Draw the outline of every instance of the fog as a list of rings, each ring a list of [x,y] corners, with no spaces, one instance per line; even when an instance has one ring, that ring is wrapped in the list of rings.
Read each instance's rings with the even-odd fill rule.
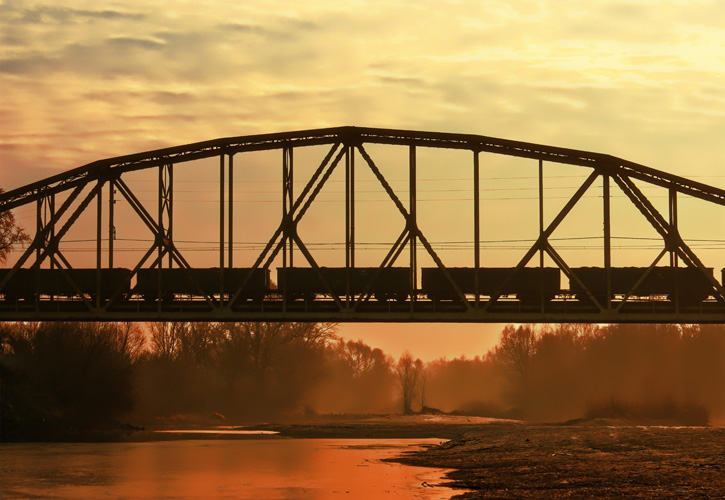
[[[488,352],[454,359],[440,359],[425,363],[414,357],[415,345],[396,360],[362,341],[344,341],[337,336],[335,324],[275,323],[6,323],[0,324],[2,440],[53,438],[59,433],[129,424],[171,423],[194,418],[231,422],[249,422],[329,414],[362,414],[440,412],[549,422],[597,418],[626,422],[695,425],[725,424],[725,326],[719,325],[508,325],[502,330],[498,345]]]
[[[629,418],[688,424],[704,424],[711,420],[722,421],[725,405],[725,330],[722,326],[632,325],[617,325],[598,328],[586,325],[572,325],[553,328],[507,327],[502,334],[502,341],[493,354],[504,364],[509,372],[504,400],[515,406],[524,418],[539,420],[563,420],[584,417]],[[533,342],[522,342],[521,338],[533,337]],[[515,352],[525,346],[524,353]]]

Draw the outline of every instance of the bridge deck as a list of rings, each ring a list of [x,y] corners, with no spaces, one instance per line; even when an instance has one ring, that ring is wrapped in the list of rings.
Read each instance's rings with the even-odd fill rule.
[[[618,310],[619,302],[613,302],[610,310],[600,311],[591,305],[585,305],[573,300],[555,300],[543,306],[523,305],[517,300],[500,301],[487,310],[483,301],[477,309],[473,303],[469,309],[459,303],[447,302],[435,303],[429,300],[381,303],[373,301],[341,309],[331,300],[285,303],[280,300],[267,300],[260,302],[249,302],[229,308],[197,300],[165,302],[160,303],[141,300],[132,300],[110,305],[104,309],[89,308],[82,300],[48,300],[37,303],[31,302],[0,303],[0,314],[5,320],[14,321],[39,320],[170,321],[280,321],[381,322],[526,323],[725,323],[725,306],[711,299],[696,306],[678,308],[670,301],[644,301],[628,302]]]

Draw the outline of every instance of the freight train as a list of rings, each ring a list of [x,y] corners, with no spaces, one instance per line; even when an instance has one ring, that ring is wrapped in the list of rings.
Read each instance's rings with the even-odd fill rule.
[[[647,268],[631,267],[611,268],[610,283],[612,294],[625,295],[631,291],[634,296],[655,297],[659,296],[666,300],[674,300],[677,296],[681,305],[688,306],[698,304],[708,298],[712,293],[712,285],[699,269],[691,268],[656,267],[642,280]],[[581,283],[601,305],[606,305],[607,297],[607,274],[605,268],[589,267],[581,267],[572,270]],[[582,287],[574,280],[570,281],[570,291],[579,301],[586,302],[591,300]],[[713,268],[707,268],[709,277],[713,277]]]
[[[139,295],[148,301],[156,301],[160,298],[164,301],[170,301],[176,298],[211,296],[222,294],[229,296],[236,293],[237,289],[244,283],[239,299],[261,301],[272,290],[269,269],[258,268],[252,272],[251,268],[228,268],[221,271],[220,268],[166,269],[139,269],[134,293]]]
[[[269,269],[234,268],[221,270],[217,268],[175,269],[139,269],[132,287],[132,271],[122,268],[100,269],[100,297],[104,302],[113,297],[121,301],[136,297],[151,301],[193,300],[206,296],[232,296],[243,283],[238,299],[255,301],[272,300],[304,301],[309,302],[334,296],[338,297],[370,295],[380,302],[409,300],[412,282],[411,270],[406,267],[371,268],[321,268],[317,272],[311,268],[277,268],[277,284],[272,282]],[[565,297],[590,305],[592,297],[603,306],[607,300],[607,273],[605,268],[583,267],[570,269],[577,278],[570,280],[569,288],[561,288],[562,274],[558,268],[522,268],[515,272],[515,268],[479,268],[477,280],[475,268],[437,268],[421,268],[421,287],[415,291],[417,298],[425,297],[435,303],[459,301],[459,296],[451,281],[455,282],[461,293],[469,296],[477,292],[485,298],[497,294],[530,305]],[[699,269],[687,268],[655,267],[644,277],[647,267],[624,267],[610,269],[610,299],[622,301],[626,295],[651,300],[678,301],[683,307],[695,306],[713,295],[712,268],[707,268],[708,278]],[[95,268],[87,269],[18,269],[0,290],[0,297],[6,301],[31,301],[42,296],[95,299],[98,291],[98,276]],[[0,269],[0,284],[11,270]]]
[[[550,301],[561,291],[560,282],[560,272],[558,268],[523,268],[514,274],[515,268],[479,268],[478,273],[478,294],[486,296],[491,296],[497,293],[501,295],[515,295],[523,304],[540,303],[543,294],[544,301]],[[422,268],[421,276],[422,280],[422,291],[427,297],[436,302],[442,301],[459,300],[455,289],[441,268]],[[463,294],[469,295],[476,293],[476,270],[469,268],[446,268],[447,273]]]
[[[32,269],[20,268],[15,271],[0,291],[5,300],[13,301],[17,300],[30,301],[41,295],[64,297],[81,297],[95,301],[98,290],[98,274],[95,268],[70,269],[66,270],[58,269]],[[131,292],[131,270],[122,268],[100,269],[100,292],[102,301],[106,301],[116,295],[123,299],[128,298]],[[10,273],[11,269],[0,269],[0,284]]]
[[[411,286],[411,274],[409,268],[395,267],[379,268],[356,268],[350,269],[321,267],[318,274],[313,268],[281,268],[277,270],[278,284],[276,289],[290,300],[304,299],[309,301],[323,295],[342,297],[346,296],[348,292],[354,296],[366,293],[372,294],[379,301],[383,302],[393,299],[400,301],[404,301],[408,299]]]

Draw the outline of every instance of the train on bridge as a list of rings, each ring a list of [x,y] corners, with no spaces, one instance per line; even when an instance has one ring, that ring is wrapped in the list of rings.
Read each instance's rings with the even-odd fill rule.
[[[608,300],[621,302],[627,298],[639,301],[678,301],[681,307],[695,307],[713,296],[713,268],[707,268],[707,274],[696,268],[656,267],[631,267],[615,268],[587,267],[572,268],[568,288],[560,285],[567,277],[557,268],[524,267],[520,268],[451,268],[421,268],[420,288],[414,286],[412,273],[409,267],[361,268],[297,268],[277,268],[276,282],[271,279],[271,270],[262,268],[246,268],[138,269],[136,273],[124,268],[97,269],[17,269],[6,279],[11,269],[0,269],[0,283],[7,281],[0,291],[0,296],[5,303],[42,301],[50,299],[127,302],[135,301],[173,303],[223,298],[246,302],[280,301],[314,303],[347,298],[373,298],[379,303],[428,300],[436,304],[461,302],[478,294],[480,300],[517,301],[523,305],[533,306],[559,300],[569,300],[591,305],[596,301],[605,306]],[[725,268],[722,272],[725,283]]]

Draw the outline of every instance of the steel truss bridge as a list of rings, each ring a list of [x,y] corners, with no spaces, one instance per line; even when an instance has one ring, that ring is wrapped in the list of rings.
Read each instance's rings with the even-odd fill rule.
[[[0,273],[0,318],[4,320],[120,320],[469,322],[675,322],[680,323],[725,322],[725,289],[678,233],[677,196],[694,197],[716,205],[725,205],[725,191],[608,155],[474,135],[350,127],[333,128],[226,138],[103,160],[0,194],[0,213],[24,206],[37,207],[37,227],[32,241],[12,265]],[[500,270],[494,287],[486,285],[481,260],[480,225],[480,158],[483,153],[525,158],[539,163],[539,236],[514,267]],[[447,267],[419,227],[417,209],[417,152],[421,147],[469,151],[473,180],[473,223],[471,238],[474,259],[467,286],[460,279],[460,269]],[[219,157],[219,267],[214,270],[215,283],[205,285],[174,241],[174,166],[183,162]],[[282,178],[281,219],[256,259],[244,268],[233,267],[234,226],[233,177],[235,158],[251,151],[280,151]],[[364,282],[356,284],[355,175],[360,168],[369,169],[397,208],[391,217],[403,217],[404,229],[377,267],[367,269]],[[338,268],[341,281],[336,286],[324,262],[316,260],[296,229],[335,169],[345,170],[345,268]],[[621,290],[616,288],[618,270],[611,265],[610,186],[616,185],[663,239],[663,247],[658,256]],[[569,266],[553,246],[551,236],[595,182],[602,179],[603,248],[599,280],[594,286],[578,269]],[[153,243],[127,275],[134,281],[151,268],[159,276],[157,293],[144,296],[121,284],[108,291],[108,271],[114,269],[114,197],[121,194],[153,236]],[[549,224],[543,224],[543,162],[583,167],[588,176]],[[96,211],[96,267],[77,272],[61,250],[60,243],[84,211]],[[282,254],[282,270],[294,270],[294,252],[309,278],[323,288],[321,293],[294,295],[287,283],[250,295],[250,286]],[[533,301],[523,301],[523,291],[511,297],[507,287],[535,268],[543,269],[546,254],[579,293],[544,295],[544,272],[535,275],[528,288],[542,291]],[[396,170],[408,176],[407,204],[399,197],[370,154],[367,146],[383,144],[406,149],[408,160]],[[146,169],[158,169],[158,206],[153,215],[124,180],[128,173]],[[294,152],[310,146],[324,146],[327,152],[299,194],[293,192]],[[674,288],[664,299],[643,300],[637,290],[663,268],[675,269]],[[439,285],[447,290],[443,300],[420,288],[418,251],[425,251],[435,264]],[[161,272],[170,268],[194,287],[195,293],[163,295]],[[669,194],[669,213],[660,213],[635,183],[665,188]],[[409,261],[403,266],[404,294],[399,283],[385,294],[385,269],[393,269],[397,260]],[[687,300],[687,279],[677,280],[680,271],[706,288],[704,300]],[[54,270],[53,280],[62,280],[61,291],[43,289],[49,275],[27,273],[43,269]],[[20,277],[35,293],[25,295],[12,293]],[[104,217],[104,190],[109,203]],[[659,264],[669,254],[669,266]]]

